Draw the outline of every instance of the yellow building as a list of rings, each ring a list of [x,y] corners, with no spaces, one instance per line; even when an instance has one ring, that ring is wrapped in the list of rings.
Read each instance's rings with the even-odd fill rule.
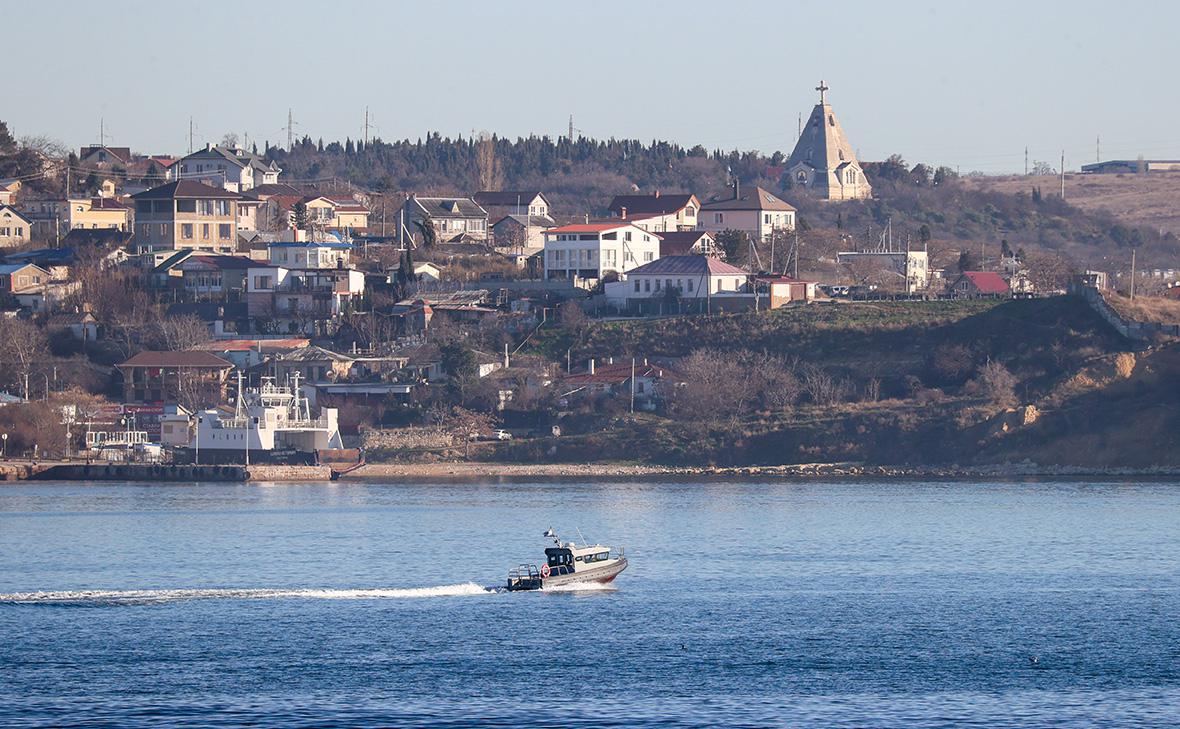
[[[32,224],[30,220],[13,208],[6,205],[0,205],[0,246],[5,248],[22,246],[30,241]]]
[[[362,229],[368,226],[369,209],[350,198],[330,198],[326,196],[312,196],[303,199],[310,222],[329,230]]]
[[[152,250],[170,249],[174,250],[191,249],[209,252],[233,253],[237,245],[237,208],[240,194],[192,180],[182,180],[169,183],[134,195],[135,211],[136,240],[141,247]]]

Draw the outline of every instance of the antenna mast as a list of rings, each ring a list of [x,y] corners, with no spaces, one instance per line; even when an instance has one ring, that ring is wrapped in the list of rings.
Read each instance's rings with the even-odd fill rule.
[[[568,131],[568,138],[571,144],[574,140],[574,125],[573,116],[572,112],[569,116]]]
[[[366,105],[365,111],[364,128],[364,143],[366,147],[368,146],[369,134],[369,109]]]
[[[292,151],[294,138],[293,135],[293,128],[294,124],[293,119],[293,112],[291,108],[289,108],[287,129],[288,147],[288,152]]]

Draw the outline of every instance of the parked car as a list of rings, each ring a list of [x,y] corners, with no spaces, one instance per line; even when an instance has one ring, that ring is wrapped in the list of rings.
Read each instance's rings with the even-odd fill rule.
[[[502,429],[497,429],[492,432],[491,437],[492,439],[501,441],[510,440],[512,439],[512,434]]]

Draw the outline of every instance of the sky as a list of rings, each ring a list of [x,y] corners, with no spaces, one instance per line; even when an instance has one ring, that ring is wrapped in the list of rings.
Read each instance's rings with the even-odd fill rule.
[[[799,120],[816,102],[819,79],[827,81],[829,100],[862,161],[880,160],[896,152],[906,159],[990,173],[1023,172],[1025,156],[1057,166],[1064,150],[1067,170],[1101,158],[1180,158],[1180,94],[1176,94],[1174,32],[1180,25],[1180,3],[1123,1],[1119,2],[807,2],[726,0],[547,2],[417,0],[378,2],[241,1],[159,2],[28,0],[6,3],[4,25],[10,77],[0,115],[16,136],[46,135],[74,147],[98,142],[103,127],[107,143],[151,155],[187,152],[190,117],[198,147],[232,132],[258,142],[285,142],[289,108],[298,134],[329,140],[361,137],[367,106],[372,137],[414,140],[433,130],[450,137],[484,131],[508,136],[565,134],[572,113],[576,130],[592,138],[668,139],[690,147],[791,152]]]

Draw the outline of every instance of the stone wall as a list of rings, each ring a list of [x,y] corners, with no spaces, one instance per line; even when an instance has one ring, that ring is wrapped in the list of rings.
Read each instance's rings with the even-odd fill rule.
[[[332,472],[330,466],[276,465],[253,465],[248,468],[248,480],[253,481],[326,481],[331,479]]]
[[[1107,302],[1098,289],[1078,282],[1070,282],[1068,291],[1072,294],[1082,296],[1099,315],[1124,337],[1139,342],[1149,342],[1162,335],[1180,337],[1180,325],[1172,325],[1153,322],[1141,322],[1126,320]]]

